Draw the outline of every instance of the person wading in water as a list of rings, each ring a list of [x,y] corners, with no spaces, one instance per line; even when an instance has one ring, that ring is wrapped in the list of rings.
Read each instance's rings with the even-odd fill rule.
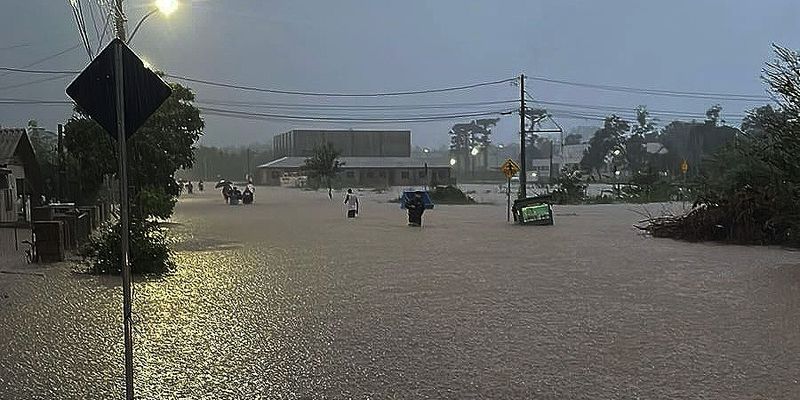
[[[347,218],[354,218],[358,215],[359,209],[359,201],[357,196],[353,193],[352,189],[348,189],[347,194],[344,200],[344,203],[347,208]]]

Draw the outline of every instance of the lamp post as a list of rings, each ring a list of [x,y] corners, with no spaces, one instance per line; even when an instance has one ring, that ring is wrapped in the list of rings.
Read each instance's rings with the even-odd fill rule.
[[[131,43],[135,35],[144,22],[151,16],[156,13],[160,12],[163,16],[168,16],[174,12],[178,7],[178,0],[156,0],[154,4],[155,7],[141,18],[140,20],[135,26],[130,36],[127,41],[128,45]]]

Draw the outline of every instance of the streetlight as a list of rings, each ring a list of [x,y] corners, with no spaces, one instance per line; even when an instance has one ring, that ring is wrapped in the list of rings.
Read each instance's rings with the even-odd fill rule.
[[[136,25],[128,39],[127,43],[130,44],[132,41],[135,35],[141,26],[149,17],[158,12],[165,16],[168,16],[177,10],[179,4],[177,0],[156,0],[154,4],[154,8],[142,17],[142,18]]]
[[[449,163],[450,163],[451,166],[455,166],[457,162],[455,158],[451,158]]]

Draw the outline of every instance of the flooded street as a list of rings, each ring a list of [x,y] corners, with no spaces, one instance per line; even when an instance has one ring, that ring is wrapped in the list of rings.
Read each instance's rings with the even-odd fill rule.
[[[134,290],[136,386],[138,398],[247,399],[469,399],[473,398],[632,399],[702,398],[713,399],[800,399],[800,253],[784,249],[687,243],[643,237],[633,227],[643,206],[621,205],[557,207],[555,227],[520,227],[506,224],[504,198],[498,196],[496,205],[440,206],[426,214],[423,229],[407,228],[400,206],[386,202],[390,195],[363,193],[361,217],[346,221],[339,193],[330,201],[326,194],[260,187],[253,206],[226,206],[216,191],[181,199],[170,227],[179,268],[176,274],[158,279],[137,279]],[[124,397],[120,279],[80,275],[61,265],[33,269],[44,276],[0,274],[0,399],[108,399]]]

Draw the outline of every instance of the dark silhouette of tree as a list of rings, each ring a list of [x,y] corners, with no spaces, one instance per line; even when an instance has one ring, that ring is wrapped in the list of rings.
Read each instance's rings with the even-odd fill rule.
[[[329,199],[332,199],[332,181],[340,171],[343,164],[338,160],[340,153],[331,143],[326,142],[321,144],[315,145],[312,156],[305,160],[305,164],[303,169],[307,172],[309,178],[316,179],[320,184],[325,184],[328,190]]]

